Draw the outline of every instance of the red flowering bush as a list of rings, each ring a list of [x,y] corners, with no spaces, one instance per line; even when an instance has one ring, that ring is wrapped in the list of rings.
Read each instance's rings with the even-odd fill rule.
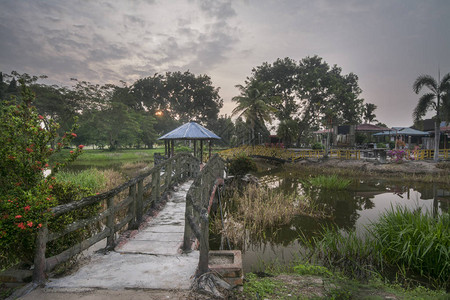
[[[74,160],[81,154],[82,148],[79,148],[61,163],[50,166],[49,159],[51,155],[60,151],[62,147],[67,146],[74,137],[71,132],[67,132],[63,138],[59,138],[56,131],[60,126],[51,120],[46,120],[48,125],[46,130],[42,124],[44,117],[38,114],[32,104],[34,97],[30,90],[22,83],[22,97],[0,101],[0,238],[0,266],[5,266],[18,260],[28,261],[32,260],[36,233],[41,226],[46,223],[51,215],[50,208],[56,205],[56,200],[50,195],[55,183],[53,175],[45,177],[43,172],[45,168],[51,167],[53,173],[66,164]],[[50,145],[57,142],[56,148],[52,149]]]

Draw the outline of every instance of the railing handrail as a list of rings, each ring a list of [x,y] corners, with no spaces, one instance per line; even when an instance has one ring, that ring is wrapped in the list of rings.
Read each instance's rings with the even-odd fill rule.
[[[193,238],[199,241],[200,247],[200,255],[197,275],[200,275],[208,271],[209,254],[209,210],[218,185],[222,183],[220,179],[224,179],[225,161],[216,153],[207,163],[201,171],[199,175],[195,178],[186,196],[185,227],[183,245],[183,250],[188,251],[192,250]]]
[[[107,248],[113,248],[115,244],[115,233],[128,224],[129,229],[138,227],[144,213],[159,201],[160,196],[170,188],[172,184],[190,177],[195,177],[198,173],[200,166],[200,161],[191,155],[183,153],[175,156],[154,167],[150,170],[133,178],[111,190],[101,194],[85,197],[78,201],[54,207],[52,211],[56,217],[93,204],[106,200],[107,208],[97,215],[86,219],[78,220],[66,226],[60,231],[53,233],[49,232],[47,224],[43,224],[39,231],[36,243],[35,264],[33,275],[33,281],[38,284],[45,283],[45,272],[51,270],[58,264],[67,260],[96,243],[107,238]],[[106,218],[105,228],[100,232],[83,240],[83,241],[56,255],[46,258],[46,246],[48,242],[59,238],[78,229],[88,226]],[[127,188],[130,194],[116,204],[113,199]],[[128,207],[126,215],[116,223],[116,213]],[[144,202],[143,196],[145,191],[151,189],[150,197]],[[151,176],[151,182],[144,186],[144,180]],[[161,168],[165,168],[163,176],[161,181]]]

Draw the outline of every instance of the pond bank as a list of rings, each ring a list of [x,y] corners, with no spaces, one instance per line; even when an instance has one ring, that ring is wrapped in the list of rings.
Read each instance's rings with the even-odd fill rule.
[[[299,170],[310,171],[315,173],[336,174],[354,177],[355,176],[377,175],[380,177],[394,177],[408,181],[418,181],[433,182],[450,183],[450,162],[441,162],[437,163],[429,161],[405,161],[401,163],[390,163],[382,164],[375,161],[355,160],[321,159],[315,160],[310,159],[297,162],[293,164],[285,164],[284,168],[288,170]]]

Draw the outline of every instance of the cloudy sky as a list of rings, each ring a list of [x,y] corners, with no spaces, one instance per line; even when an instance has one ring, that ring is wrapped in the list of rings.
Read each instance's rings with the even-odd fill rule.
[[[224,100],[223,113],[230,113],[234,105],[230,99],[238,94],[235,84],[242,84],[253,68],[263,63],[286,57],[299,60],[307,56],[319,55],[331,65],[338,64],[345,74],[352,72],[358,75],[364,101],[376,104],[378,120],[390,126],[408,126],[412,124],[412,112],[419,97],[412,92],[412,84],[419,74],[428,74],[437,78],[439,67],[442,74],[450,72],[450,0],[365,0],[294,0],[290,1],[242,0],[231,1],[215,0],[80,1],[72,0],[0,0],[0,70],[7,74],[13,70],[34,75],[46,74],[55,83],[70,86],[70,77],[102,84],[107,83],[119,84],[119,79],[131,84],[137,79],[168,71],[189,70],[196,74],[208,74]]]

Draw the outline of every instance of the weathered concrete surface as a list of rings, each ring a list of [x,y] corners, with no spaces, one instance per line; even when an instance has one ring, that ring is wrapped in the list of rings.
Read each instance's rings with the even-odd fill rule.
[[[188,254],[181,254],[179,250],[183,240],[184,224],[185,202],[186,193],[193,181],[188,181],[178,187],[178,191],[172,192],[167,203],[157,216],[150,221],[147,227],[141,230],[132,238],[113,251],[106,254],[97,253],[92,255],[89,263],[83,266],[73,274],[60,278],[53,278],[49,280],[44,290],[37,290],[26,297],[30,299],[39,299],[38,294],[61,292],[88,292],[94,289],[120,290],[131,289],[185,290],[190,288],[200,255],[196,250]],[[35,293],[34,298],[29,298]]]

